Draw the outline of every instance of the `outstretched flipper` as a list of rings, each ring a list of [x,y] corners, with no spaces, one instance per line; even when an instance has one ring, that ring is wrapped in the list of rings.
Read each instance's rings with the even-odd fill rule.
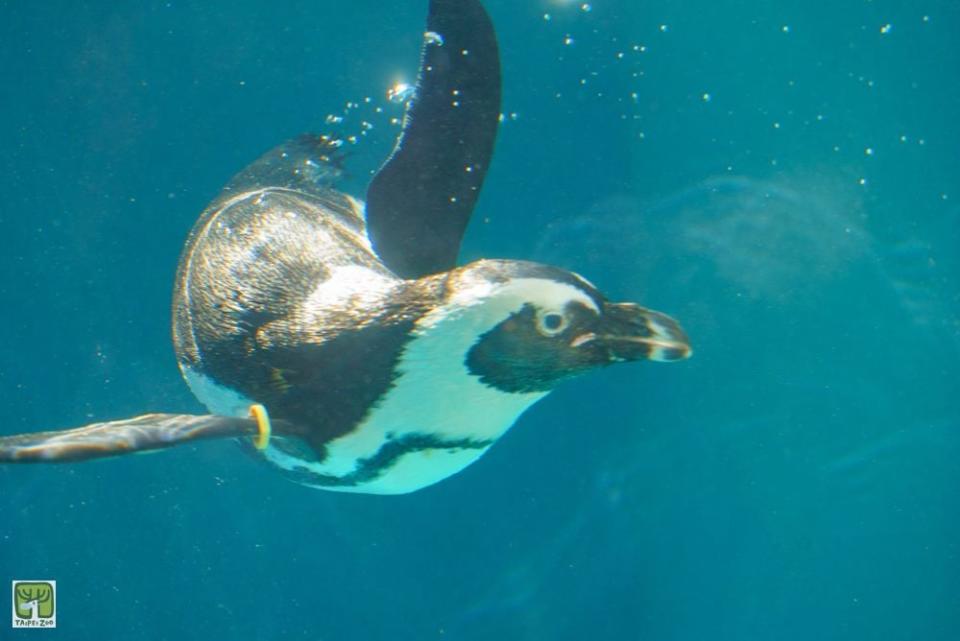
[[[201,439],[253,436],[263,438],[263,424],[270,425],[265,417],[241,418],[213,415],[160,414],[154,413],[123,420],[96,423],[74,429],[42,432],[0,437],[0,463],[72,462],[166,448]],[[274,428],[284,425],[275,423]]]
[[[498,48],[491,20],[478,0],[431,0],[416,92],[406,114],[403,131],[392,154],[369,185],[366,200],[367,231],[374,249],[385,265],[401,278],[416,278],[455,267],[461,241],[476,202],[493,150],[500,114],[501,82]]]

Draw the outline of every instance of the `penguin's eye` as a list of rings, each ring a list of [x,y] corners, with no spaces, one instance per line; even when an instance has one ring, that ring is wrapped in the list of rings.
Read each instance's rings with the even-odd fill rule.
[[[551,337],[561,334],[569,325],[569,320],[565,315],[559,312],[552,311],[550,312],[542,312],[537,315],[536,322],[538,332],[544,336]]]

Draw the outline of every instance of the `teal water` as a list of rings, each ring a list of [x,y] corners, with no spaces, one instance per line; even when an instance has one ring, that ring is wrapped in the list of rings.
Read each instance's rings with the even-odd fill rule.
[[[293,485],[224,442],[76,466],[0,467],[0,581],[52,578],[58,581],[58,629],[45,635],[65,639],[585,639],[955,639],[960,637],[960,210],[958,44],[960,6],[948,0],[916,2],[609,1],[591,3],[487,1],[501,37],[505,125],[462,259],[490,256],[540,259],[579,271],[613,297],[634,299],[681,319],[697,351],[689,362],[615,367],[566,384],[530,411],[479,463],[433,488],[399,498],[325,493]],[[0,3],[0,222],[5,248],[0,254],[0,396],[6,410],[0,434],[64,427],[155,410],[201,412],[180,378],[169,343],[169,297],[180,246],[196,216],[231,175],[276,143],[303,131],[326,131],[325,118],[357,100],[339,129],[358,136],[365,118],[375,127],[351,149],[349,185],[358,195],[397,133],[385,88],[415,73],[425,2],[268,2],[233,3]],[[38,633],[9,630],[0,618],[0,640]]]

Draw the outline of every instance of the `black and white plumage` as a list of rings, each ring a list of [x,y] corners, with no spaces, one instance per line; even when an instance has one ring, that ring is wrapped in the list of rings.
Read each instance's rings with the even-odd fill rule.
[[[673,319],[631,303],[611,304],[586,279],[561,269],[524,261],[482,260],[457,268],[456,256],[492,154],[500,108],[500,71],[494,28],[478,0],[431,0],[417,91],[394,152],[374,178],[363,203],[334,189],[337,172],[327,137],[306,135],[273,149],[234,178],[197,221],[181,257],[173,303],[174,343],[180,367],[195,396],[212,412],[207,416],[156,414],[69,430],[0,438],[0,462],[80,460],[168,446],[200,438],[237,437],[246,444],[257,425],[247,416],[252,403],[265,405],[274,423],[274,436],[263,450],[250,449],[300,483],[331,490],[392,494],[417,490],[458,472],[482,455],[528,408],[566,378],[618,361],[684,359],[690,352],[686,337]]]

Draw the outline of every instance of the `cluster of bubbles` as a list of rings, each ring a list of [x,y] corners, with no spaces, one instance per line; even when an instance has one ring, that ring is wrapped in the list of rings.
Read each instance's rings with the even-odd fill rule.
[[[367,96],[346,101],[340,111],[327,114],[324,121],[329,131],[321,137],[331,149],[338,149],[346,146],[357,145],[379,127],[398,129],[403,126],[405,110],[416,95],[416,86],[404,79],[398,79],[381,91],[381,97]],[[428,30],[424,35],[424,43],[429,46],[444,46],[443,35]],[[518,120],[518,112],[506,112],[500,114],[499,119],[501,123]],[[452,104],[457,107],[459,92],[454,89]]]
[[[621,22],[611,19],[606,8],[567,0],[559,0],[553,9],[542,14],[543,23],[551,30],[550,40],[555,43],[555,60],[570,70],[567,81],[553,90],[553,97],[558,100],[571,96],[610,101],[622,106],[618,117],[625,121],[643,121],[642,97],[646,94],[640,83],[645,75],[644,67],[652,60],[649,56],[662,48],[664,39],[675,34],[670,23],[652,24],[642,31],[610,26]],[[848,160],[860,167],[852,182],[862,188],[869,187],[874,162],[886,152],[900,151],[907,146],[924,146],[926,141],[923,136],[897,130],[887,137],[887,143],[897,143],[894,148],[879,138],[865,139],[851,150],[849,142],[827,145],[824,150],[834,154],[853,154]],[[820,112],[798,119],[792,111],[779,115],[760,110],[756,129],[770,128],[776,131],[786,131],[791,125],[814,126],[830,120],[830,115]],[[688,95],[715,109],[724,104],[730,108],[722,93],[718,95],[705,81],[702,86],[690,88]],[[876,80],[865,74],[849,71],[848,78],[870,92],[877,88]],[[892,21],[880,20],[871,29],[884,39],[895,37],[895,26]],[[782,22],[774,27],[786,38],[795,38],[796,26]],[[918,14],[915,20],[924,25],[931,23],[930,15]],[[647,137],[640,127],[630,135],[641,141]],[[939,200],[948,201],[948,193],[937,193]],[[784,81],[788,87],[795,87],[795,81],[789,78]],[[778,167],[778,159],[774,157],[769,160],[772,167]],[[739,169],[731,166],[726,171],[733,173]]]
[[[329,113],[325,118],[325,124],[335,131],[342,131],[342,133],[328,135],[330,147],[339,148],[346,144],[355,145],[364,137],[368,136],[377,126],[373,123],[378,120],[390,126],[397,127],[402,123],[402,110],[414,94],[414,88],[404,81],[398,81],[385,92],[385,101],[377,100],[370,96],[366,96],[359,100],[350,100],[345,103],[343,109],[338,113]]]
[[[389,86],[377,93],[346,101],[341,110],[327,114],[325,122],[329,130],[325,137],[330,147],[334,149],[358,144],[379,128],[398,129],[403,125],[405,108],[415,96],[416,86],[404,79],[397,79]],[[562,65],[575,56],[570,52],[581,36],[574,36],[564,25],[569,22],[571,8],[579,14],[590,14],[595,10],[590,3],[566,3],[553,13],[542,13],[542,20],[559,30],[557,59]],[[634,79],[641,77],[643,73],[634,57],[647,52],[647,45],[635,41],[622,46],[618,38],[613,37],[611,41],[620,48],[613,59],[613,63],[634,63],[629,72]],[[577,76],[577,84],[580,89],[590,89],[591,82],[607,69],[605,64],[602,68],[585,70]],[[423,34],[426,45],[444,46],[442,34],[428,31]],[[520,114],[516,111],[506,110],[499,117],[501,124],[520,120]],[[639,101],[639,94],[634,90],[625,95],[618,97],[619,101],[636,105]],[[591,33],[594,37],[589,39],[583,35],[585,46],[593,46],[588,41],[603,37],[600,28],[592,28]],[[553,92],[556,99],[564,98],[565,88],[558,88]],[[605,97],[604,91],[596,91],[597,98]],[[667,31],[667,25],[660,25],[660,31]],[[637,114],[631,114],[634,119],[639,118]]]
[[[672,36],[671,24],[653,24],[642,35],[647,41],[622,29],[613,30],[602,21],[609,18],[602,9],[587,3],[563,1],[540,15],[542,28],[550,30],[547,36],[556,48],[549,53],[559,65],[568,70],[560,84],[549,89],[552,99],[563,100],[570,97],[614,101],[619,107],[619,120],[637,122],[636,130],[631,135],[639,142],[647,137],[642,128],[644,91],[641,86],[650,54],[659,50],[659,38]],[[331,147],[356,145],[376,129],[393,130],[388,139],[393,139],[404,121],[404,110],[416,93],[414,83],[399,78],[380,92],[345,102],[343,109],[326,116]],[[870,163],[885,151],[877,141],[866,142],[856,150],[866,161],[853,180],[863,189],[869,186]],[[706,87],[691,87],[690,94],[703,104],[713,106],[719,101],[717,95]],[[771,118],[757,126],[782,131],[791,124],[787,115],[780,117],[763,113]],[[922,136],[911,136],[904,132],[895,132],[900,147],[912,145],[924,146],[926,141]],[[423,39],[427,45],[444,46],[442,34],[426,32]],[[828,114],[817,113],[803,120],[804,125],[815,125],[828,120]],[[850,78],[869,89],[874,86],[873,79],[850,72]],[[501,124],[516,121],[521,117],[517,111],[506,110],[500,116]],[[891,37],[895,25],[884,22],[877,27],[880,37]],[[776,27],[787,37],[792,37],[794,30],[790,24],[781,24]],[[846,153],[849,144],[829,146],[832,153]],[[771,166],[778,167],[778,159],[771,158]],[[924,14],[921,22],[928,23],[931,19]],[[726,169],[731,173],[739,169],[731,166]]]

